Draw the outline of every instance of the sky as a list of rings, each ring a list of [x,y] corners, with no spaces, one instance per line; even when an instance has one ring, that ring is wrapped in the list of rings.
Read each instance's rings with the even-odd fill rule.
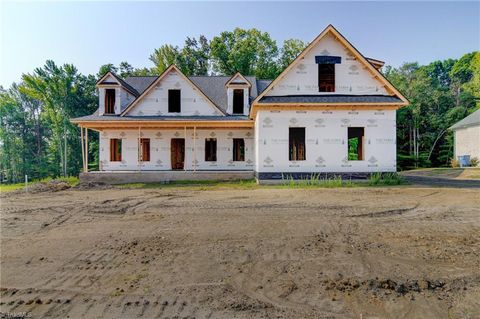
[[[220,32],[236,28],[255,28],[269,33],[280,47],[284,39],[295,38],[310,42],[329,24],[333,24],[364,56],[382,60],[387,64],[397,67],[406,62],[416,61],[422,64],[449,58],[460,58],[463,54],[480,49],[480,1],[404,2],[385,1],[359,2],[231,2],[111,2],[54,2],[0,1],[0,84],[5,88],[21,80],[22,73],[31,73],[37,67],[42,67],[47,59],[54,60],[57,64],[72,63],[84,74],[96,74],[100,66],[107,63],[118,64],[122,61],[127,61],[135,67],[153,67],[148,58],[152,52],[163,44],[182,45],[187,36],[196,37],[203,33],[209,40]]]

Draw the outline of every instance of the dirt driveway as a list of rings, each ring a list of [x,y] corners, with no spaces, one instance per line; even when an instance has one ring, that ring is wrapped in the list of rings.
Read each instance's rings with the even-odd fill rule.
[[[69,190],[55,193],[3,195],[1,199],[1,313],[21,314],[35,318],[370,318],[480,318],[480,191],[475,189],[421,188],[406,187],[388,188],[294,189],[221,189],[205,190],[177,187],[160,189],[141,189]]]

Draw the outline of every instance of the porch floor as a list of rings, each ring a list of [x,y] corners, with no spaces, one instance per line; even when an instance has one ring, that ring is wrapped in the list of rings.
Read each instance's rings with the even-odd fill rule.
[[[218,180],[223,181],[253,179],[254,177],[254,172],[249,170],[229,171],[186,171],[181,170],[177,171],[96,171],[85,173],[80,173],[80,182],[99,182],[109,184],[143,183],[165,182],[187,180]]]

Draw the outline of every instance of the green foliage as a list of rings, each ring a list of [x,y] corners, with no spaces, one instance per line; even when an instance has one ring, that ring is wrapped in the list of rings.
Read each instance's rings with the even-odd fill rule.
[[[480,52],[474,52],[465,55],[457,60],[448,59],[444,61],[436,61],[422,67],[416,63],[406,63],[398,69],[387,67],[385,71],[386,77],[410,100],[410,105],[397,111],[397,142],[398,168],[405,169],[432,166],[449,166],[449,160],[453,155],[453,137],[448,128],[452,125],[480,107]]]
[[[357,137],[353,138],[349,138],[348,141],[348,160],[351,161],[358,160],[358,154],[357,149],[358,151],[359,138]]]
[[[322,177],[320,173],[312,173],[312,174],[301,179],[294,179],[291,175],[285,174],[287,175],[282,174],[282,186],[292,188],[320,187],[330,188],[339,187],[352,187],[356,185],[350,180],[346,181],[342,180],[342,176],[326,177]]]
[[[405,180],[399,175],[396,173],[381,173],[377,173],[371,174],[369,178],[368,183],[370,186],[387,185],[391,186],[394,185],[398,185],[405,184]]]
[[[225,31],[213,38],[210,45],[213,70],[218,73],[230,75],[239,72],[245,75],[254,75],[259,78],[270,79],[275,77],[279,71],[277,63],[278,49],[276,42],[272,39],[268,33],[253,29],[245,30],[237,27],[233,32]]]

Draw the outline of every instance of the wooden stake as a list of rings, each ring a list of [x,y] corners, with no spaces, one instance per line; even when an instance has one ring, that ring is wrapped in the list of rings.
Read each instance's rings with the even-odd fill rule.
[[[83,127],[80,127],[81,131],[81,140],[82,156],[83,172],[85,172],[85,145]]]
[[[85,172],[88,172],[89,168],[88,170],[88,128],[85,128]]]
[[[194,126],[193,131],[193,140],[194,138],[193,145],[193,156],[194,160],[193,161],[193,166],[194,171],[195,173],[197,164],[196,151],[196,126]]]
[[[187,142],[187,129],[185,125],[184,127],[184,135],[185,139],[184,148],[184,171],[186,171],[186,167],[187,161],[186,162],[187,148],[186,146]]]

